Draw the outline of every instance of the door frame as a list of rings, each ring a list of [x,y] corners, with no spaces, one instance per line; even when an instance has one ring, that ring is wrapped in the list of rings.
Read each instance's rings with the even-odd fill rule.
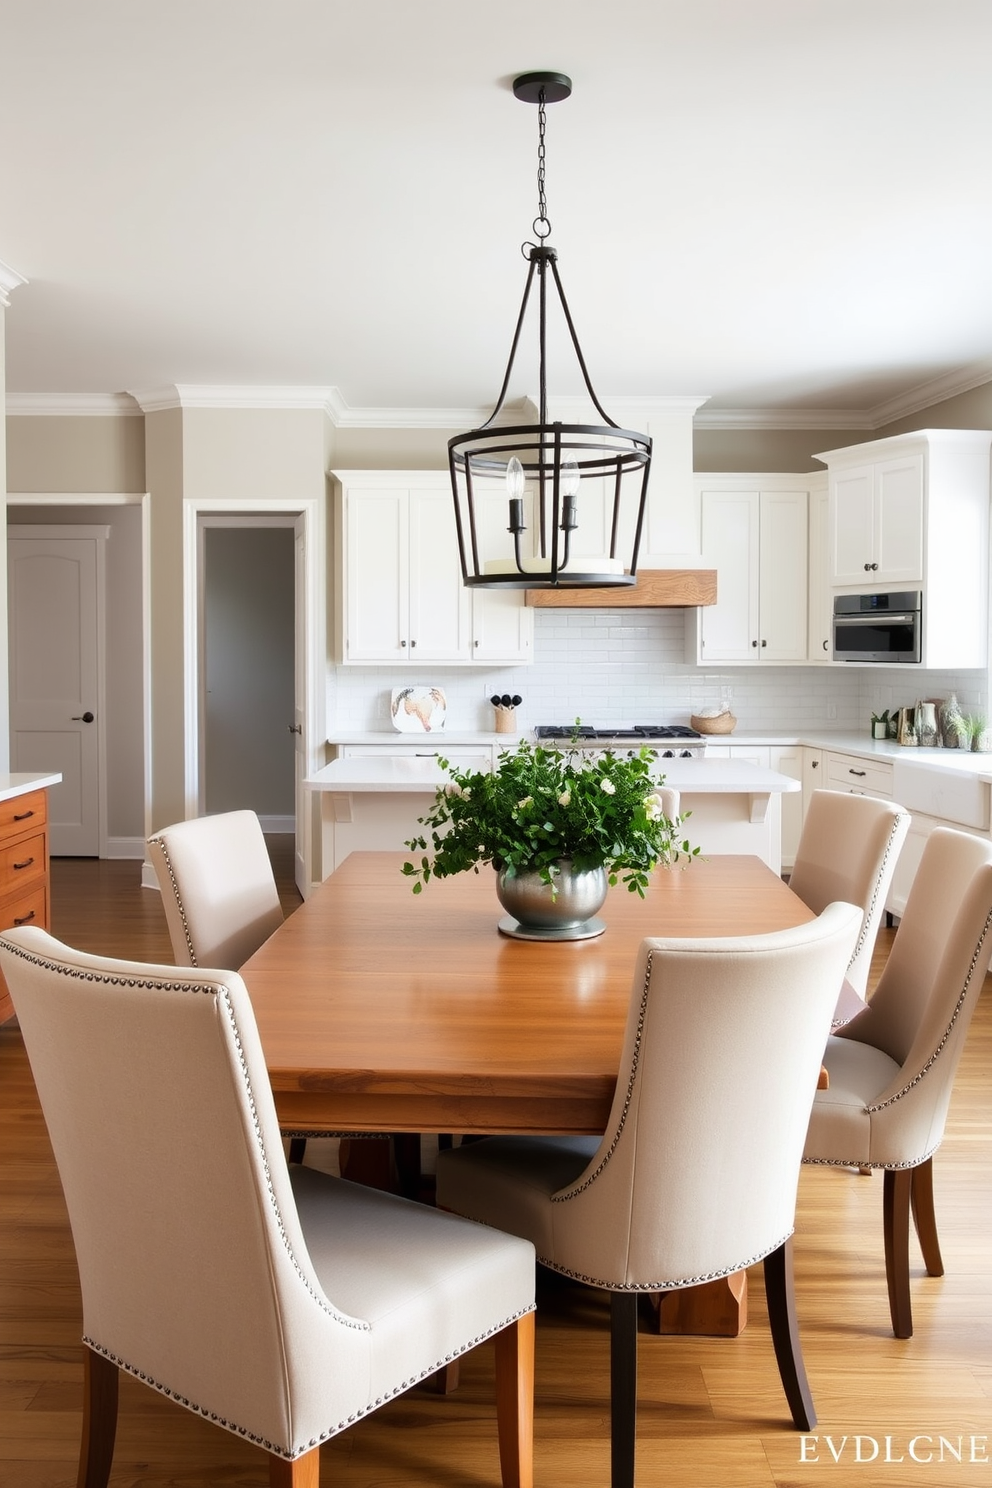
[[[7,491],[6,506],[32,507],[99,507],[132,505],[140,507],[141,546],[142,716],[143,837],[146,841],[151,832],[152,809],[151,704],[151,607],[150,493],[62,492],[23,492]],[[102,729],[98,738],[99,775],[99,851],[101,860],[107,856],[108,832],[105,738]],[[103,695],[105,683],[103,614],[98,615],[100,655],[99,660],[100,719],[103,720]],[[4,548],[10,524],[4,521]],[[46,528],[49,535],[58,529]],[[102,606],[102,594],[97,602]]]
[[[303,614],[304,756],[307,775],[319,767],[318,751],[323,743],[320,716],[324,680],[321,669],[326,654],[320,643],[324,612],[324,582],[322,503],[315,499],[278,499],[256,502],[232,499],[184,498],[183,507],[184,741],[185,818],[190,819],[199,814],[201,786],[201,681],[203,654],[201,603],[201,516],[224,514],[241,519],[238,525],[253,526],[253,519],[277,516],[303,520],[305,545],[304,592],[302,596]],[[301,834],[305,869],[305,893],[320,879],[315,873],[312,811],[305,811],[295,828]]]

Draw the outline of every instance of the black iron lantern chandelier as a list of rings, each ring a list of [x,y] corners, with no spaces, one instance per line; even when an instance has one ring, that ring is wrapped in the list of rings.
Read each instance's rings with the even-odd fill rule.
[[[636,583],[636,566],[645,512],[652,443],[649,436],[620,428],[603,410],[590,380],[558,272],[556,250],[545,243],[551,231],[545,196],[545,106],[570,97],[571,79],[559,73],[535,72],[519,76],[513,84],[515,97],[538,106],[538,214],[532,226],[538,241],[521,247],[529,268],[502,387],[494,411],[481,427],[450,439],[448,450],[463,579],[467,586],[515,588],[565,588],[630,586]],[[549,279],[555,289],[588,395],[604,423],[600,425],[548,422],[546,370],[547,302]],[[496,425],[507,393],[535,274],[539,293],[539,422],[529,425]]]

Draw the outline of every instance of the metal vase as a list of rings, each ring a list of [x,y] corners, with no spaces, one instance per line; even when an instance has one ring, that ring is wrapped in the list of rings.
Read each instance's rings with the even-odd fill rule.
[[[502,870],[497,876],[497,896],[508,914],[499,921],[499,931],[514,938],[533,940],[572,940],[592,938],[603,933],[606,924],[594,916],[607,896],[608,882],[605,868],[601,867],[580,871],[574,871],[570,858],[560,860],[554,887],[544,882],[536,871],[516,875],[510,870]]]

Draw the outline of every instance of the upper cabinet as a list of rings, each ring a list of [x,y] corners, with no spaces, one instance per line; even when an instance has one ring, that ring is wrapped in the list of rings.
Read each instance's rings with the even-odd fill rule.
[[[387,665],[471,665],[518,664],[533,660],[533,614],[525,607],[523,591],[474,592],[464,587],[458,557],[452,497],[447,472],[335,471],[335,515],[337,659],[344,664]]]
[[[828,577],[833,590],[848,591],[922,590],[923,637],[921,666],[927,667],[982,668],[987,660],[990,431],[925,430],[819,454],[828,469]]]
[[[865,587],[921,585],[923,575],[924,460],[922,451],[911,452],[900,458],[881,459],[877,462],[830,470],[829,580],[834,587],[852,586]]]
[[[717,569],[717,599],[714,605],[692,612],[687,627],[687,659],[702,664],[797,664],[807,660],[808,489],[796,477],[757,475],[698,476],[704,563]]]

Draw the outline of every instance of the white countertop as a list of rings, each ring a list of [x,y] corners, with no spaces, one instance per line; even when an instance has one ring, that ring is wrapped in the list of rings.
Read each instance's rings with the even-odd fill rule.
[[[25,773],[0,773],[0,800],[9,800],[36,790],[50,787],[62,782],[62,773],[37,774]]]
[[[313,790],[324,792],[432,793],[449,778],[433,757],[401,756],[372,756],[334,760],[306,779],[305,784]],[[712,793],[762,795],[801,790],[800,781],[780,773],[740,759],[665,759],[659,763],[666,783],[687,795]]]

